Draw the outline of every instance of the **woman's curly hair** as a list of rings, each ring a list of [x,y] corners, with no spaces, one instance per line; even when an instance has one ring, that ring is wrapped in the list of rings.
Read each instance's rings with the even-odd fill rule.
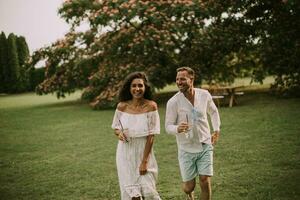
[[[144,72],[132,72],[134,73],[130,73],[125,79],[121,88],[119,92],[119,102],[130,100],[133,98],[131,93],[130,90],[131,84],[134,79],[142,79],[144,83],[145,87],[145,91],[144,96],[145,99],[152,100],[152,93],[151,89],[150,84],[146,75]]]

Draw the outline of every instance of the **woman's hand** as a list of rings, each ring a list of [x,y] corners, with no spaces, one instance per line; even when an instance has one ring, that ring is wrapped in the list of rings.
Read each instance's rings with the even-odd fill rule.
[[[182,124],[181,122],[177,128],[177,132],[180,133],[186,133],[189,128],[189,127],[188,123],[184,122],[182,122]]]
[[[128,140],[125,133],[126,130],[125,129],[123,133],[121,130],[115,129],[115,134],[118,138],[120,140],[124,142],[128,142]]]
[[[140,176],[141,175],[145,175],[147,172],[147,162],[143,161],[142,162],[139,167]]]

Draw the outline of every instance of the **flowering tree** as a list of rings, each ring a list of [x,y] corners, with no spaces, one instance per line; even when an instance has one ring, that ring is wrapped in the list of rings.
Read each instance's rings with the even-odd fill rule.
[[[34,53],[30,62],[34,64],[41,60],[46,59],[46,80],[38,86],[37,92],[41,94],[56,92],[58,97],[62,97],[67,93],[73,92],[77,88],[84,88],[83,98],[88,99],[93,107],[97,108],[114,102],[117,92],[122,81],[127,74],[133,71],[141,70],[146,72],[155,88],[163,88],[166,84],[174,82],[175,76],[175,68],[186,65],[195,69],[198,83],[202,80],[213,81],[232,82],[235,77],[244,72],[258,72],[262,69],[259,58],[253,58],[256,52],[253,46],[253,37],[262,37],[253,30],[249,30],[250,22],[257,19],[250,19],[247,15],[247,11],[256,6],[248,1],[216,0],[101,0],[69,0],[64,2],[59,11],[60,15],[71,25],[70,32],[62,39],[53,44]],[[86,32],[79,32],[78,28],[82,23],[86,23],[90,26]]]

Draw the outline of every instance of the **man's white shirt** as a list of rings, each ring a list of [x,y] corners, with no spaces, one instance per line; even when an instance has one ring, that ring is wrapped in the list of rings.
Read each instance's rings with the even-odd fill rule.
[[[218,110],[212,99],[210,93],[206,90],[194,88],[195,93],[194,98],[194,107],[191,103],[184,95],[182,92],[177,92],[167,103],[166,115],[165,120],[165,128],[167,133],[176,135],[177,145],[178,143],[178,148],[184,151],[192,153],[201,152],[202,150],[202,143],[211,144],[211,137],[210,128],[208,120],[208,114],[210,118],[213,131],[220,131],[220,119]],[[192,127],[188,133],[188,138],[185,134],[177,132],[177,128],[181,122],[187,122]]]

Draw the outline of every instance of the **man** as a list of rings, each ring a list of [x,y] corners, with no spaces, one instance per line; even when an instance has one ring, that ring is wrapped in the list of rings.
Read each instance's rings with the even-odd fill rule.
[[[181,175],[183,182],[182,186],[183,190],[187,195],[187,199],[194,200],[194,190],[196,183],[196,177],[199,177],[201,192],[201,200],[211,200],[211,177],[213,174],[213,145],[218,141],[220,130],[220,120],[218,111],[208,91],[194,87],[194,70],[188,67],[182,67],[177,69],[176,83],[179,90],[167,103],[165,126],[167,133],[176,135],[178,150],[178,157]],[[207,113],[209,114],[213,130],[213,134],[211,136]]]

